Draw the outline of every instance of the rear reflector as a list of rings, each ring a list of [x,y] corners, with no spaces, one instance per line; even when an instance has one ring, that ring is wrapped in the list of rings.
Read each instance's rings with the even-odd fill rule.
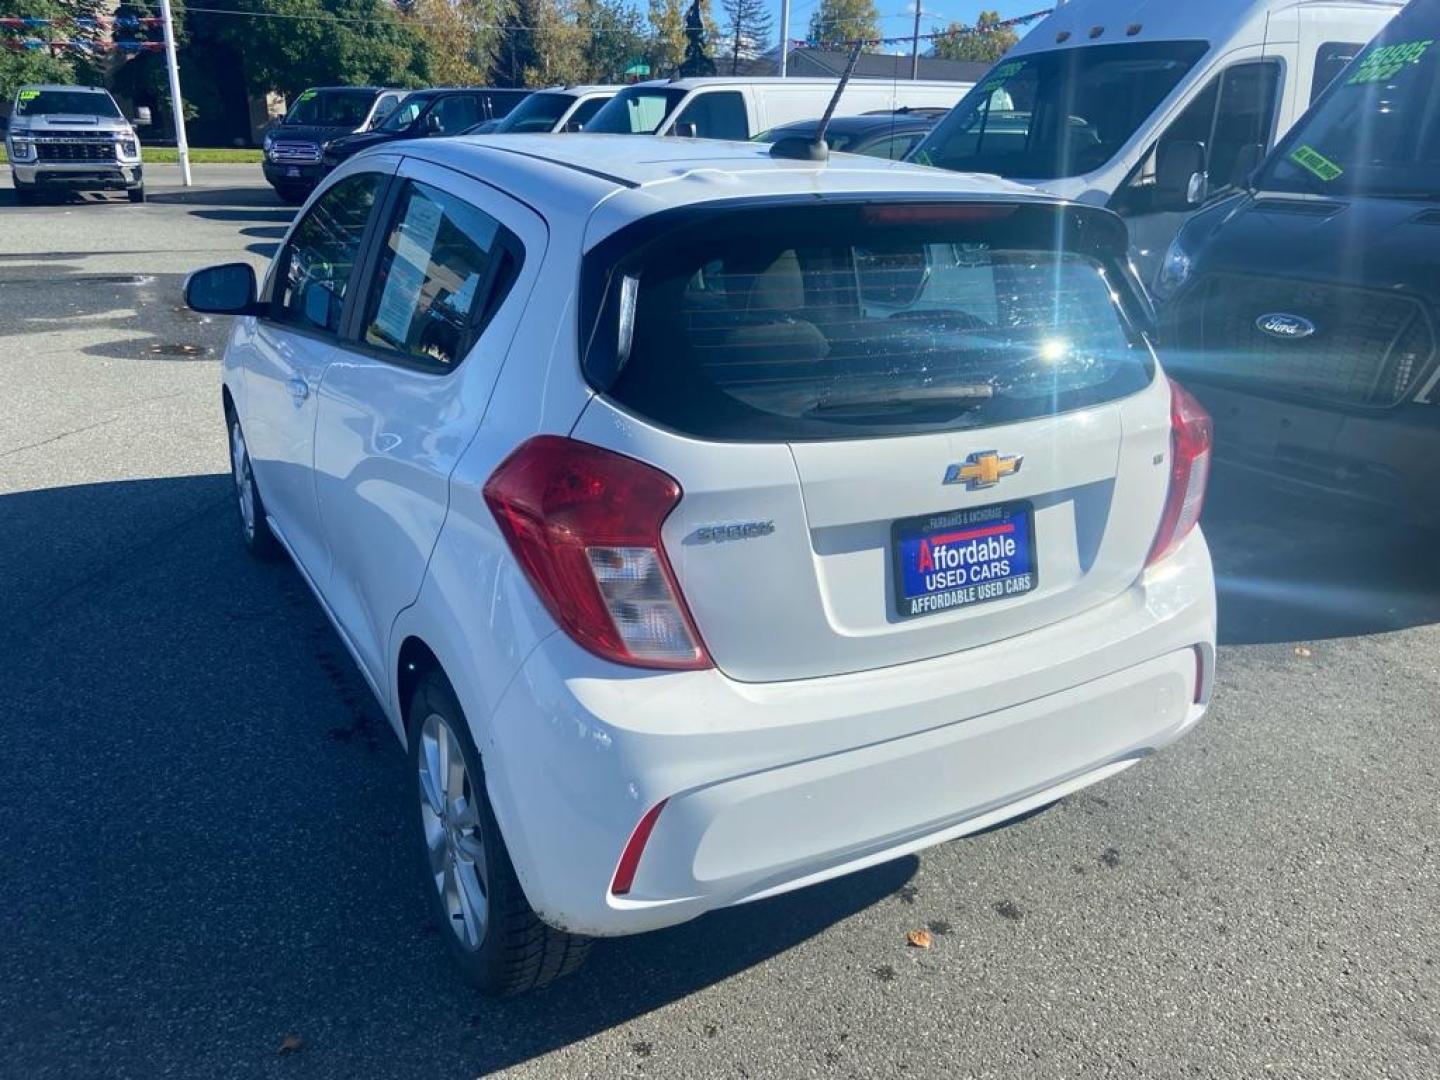
[[[1172,447],[1168,493],[1157,532],[1146,565],[1153,565],[1172,553],[1197,525],[1202,512],[1210,468],[1213,444],[1213,424],[1210,416],[1194,397],[1179,384],[1171,379],[1171,439]]]
[[[555,436],[538,436],[522,444],[500,465],[484,486],[484,497],[524,572],[557,623],[580,645],[603,658],[634,666],[674,669],[698,669],[712,666],[683,600],[663,548],[661,526],[682,497],[679,484],[668,475],[637,460],[576,440]]]
[[[647,812],[638,823],[623,850],[616,868],[611,887],[611,893],[618,896],[628,894],[633,884],[634,879],[642,854],[660,814],[668,800],[662,800]]]

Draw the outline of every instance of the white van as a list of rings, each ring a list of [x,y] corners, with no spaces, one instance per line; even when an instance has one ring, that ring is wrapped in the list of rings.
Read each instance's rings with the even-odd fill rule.
[[[1212,0],[1178,3],[1173,0],[1071,0],[1030,31],[912,153],[911,160],[952,170],[997,174],[1077,201],[1106,205],[1128,219],[1135,262],[1147,283],[1185,217],[1203,202],[1243,185],[1268,150],[1340,71],[1403,5],[1402,0]]]
[[[838,79],[767,78],[684,78],[637,83],[620,92],[584,126],[587,133],[679,135],[706,138],[748,140],[758,133],[783,124],[821,117],[834,93]],[[927,107],[952,108],[974,85],[963,82],[851,79],[843,93],[835,115],[857,115],[868,112]]]

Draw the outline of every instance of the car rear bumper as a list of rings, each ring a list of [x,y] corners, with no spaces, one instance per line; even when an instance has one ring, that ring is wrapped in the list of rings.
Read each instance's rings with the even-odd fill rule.
[[[17,182],[48,188],[67,188],[77,190],[121,190],[139,186],[143,181],[143,166],[139,164],[126,164],[99,162],[42,162],[27,164],[10,163]]]
[[[1215,605],[1209,553],[1198,532],[1171,557],[1120,597],[1066,622],[956,655],[868,672],[782,683],[740,684],[715,671],[658,674],[617,667],[596,659],[557,632],[533,651],[477,740],[486,760],[489,792],[526,895],[543,919],[569,930],[598,935],[635,933],[682,922],[705,912],[825,880],[1002,822],[1127,767],[1177,738],[1202,716],[1214,675]],[[641,817],[664,800],[628,895],[613,896],[610,887],[619,857]]]
[[[1440,528],[1440,504],[1432,496],[1440,472],[1440,407],[1411,404],[1376,414],[1358,414],[1255,395],[1228,387],[1186,382],[1214,419],[1216,464],[1260,476],[1274,486],[1312,496],[1319,495],[1350,508],[1366,507],[1397,512],[1428,528]]]

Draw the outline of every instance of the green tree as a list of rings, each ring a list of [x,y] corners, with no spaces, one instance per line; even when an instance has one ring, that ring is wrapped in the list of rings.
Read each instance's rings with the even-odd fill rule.
[[[0,99],[7,109],[19,86],[34,82],[93,83],[101,81],[104,57],[93,59],[81,51],[52,52],[49,48],[13,50],[4,44],[4,39],[38,38],[43,41],[66,40],[83,42],[109,39],[109,29],[88,30],[69,25],[41,27],[16,31],[0,29]],[[50,18],[109,14],[110,6],[98,0],[0,0],[0,17],[24,16]]]
[[[970,29],[959,22],[950,24],[948,30],[956,33],[935,39],[932,51],[933,55],[947,59],[986,62],[996,61],[1018,42],[1018,36],[1011,27],[999,27],[1000,17],[997,11],[981,11],[974,29],[982,32],[962,32]]]
[[[624,0],[576,0],[575,21],[581,35],[581,67],[571,76],[572,80],[607,83],[621,82],[625,69],[646,53],[647,39],[643,17]]]
[[[810,39],[825,42],[849,42],[857,40],[871,40],[880,38],[879,16],[874,0],[821,0],[820,5],[811,16],[808,35]]]
[[[686,45],[684,58],[680,67],[680,75],[688,77],[698,77],[713,76],[716,70],[714,61],[710,52],[709,35],[707,31],[705,14],[702,10],[702,0],[692,0],[691,6],[687,11],[685,25]]]
[[[740,59],[752,59],[764,52],[769,45],[772,28],[771,16],[763,0],[724,0],[722,5],[727,19],[724,41],[724,50],[729,58],[731,75],[737,75]]]
[[[514,17],[514,5],[508,0],[409,0],[409,19],[425,46],[429,73],[436,83],[446,85],[477,85],[489,82],[503,42],[500,26],[511,25]]]

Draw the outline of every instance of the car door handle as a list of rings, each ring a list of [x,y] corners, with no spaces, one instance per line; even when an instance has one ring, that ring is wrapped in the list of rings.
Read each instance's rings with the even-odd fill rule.
[[[294,404],[298,407],[308,398],[310,391],[308,384],[303,378],[295,377],[289,380],[287,384]]]

